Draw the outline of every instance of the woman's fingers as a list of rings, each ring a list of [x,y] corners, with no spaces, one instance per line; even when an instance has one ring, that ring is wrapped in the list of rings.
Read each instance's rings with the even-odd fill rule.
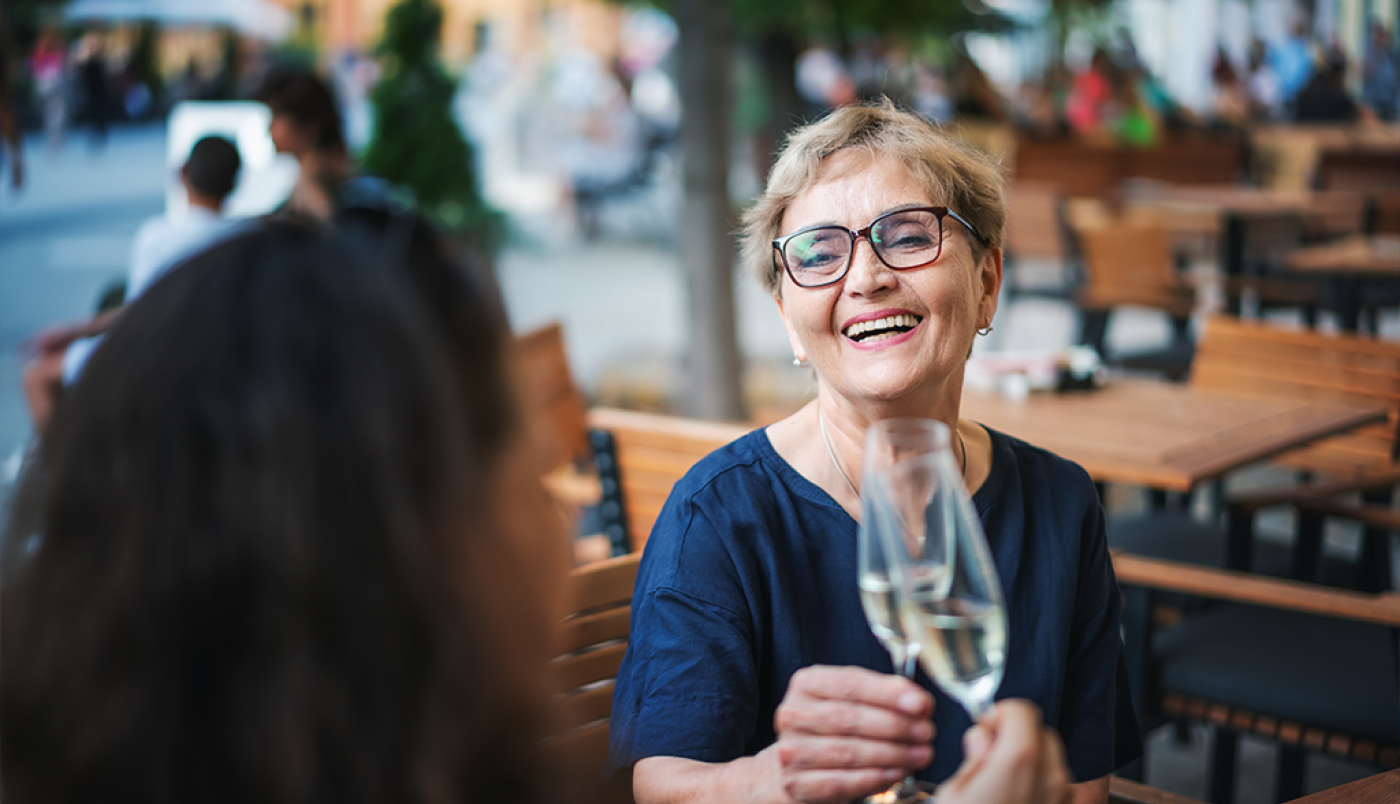
[[[857,700],[914,715],[929,714],[932,710],[932,696],[916,684],[900,676],[881,673],[857,667],[822,666],[817,665],[800,669],[793,676],[789,685],[789,696],[795,693],[813,697],[834,700]]]
[[[806,667],[793,676],[786,694],[775,715],[775,728],[779,736],[776,747],[783,789],[791,796],[803,802],[844,802],[883,790],[908,773],[927,765],[932,759],[932,696],[915,684],[902,678],[855,667]]]
[[[903,776],[902,772],[886,769],[864,769],[853,771],[813,771],[794,775],[786,779],[784,791],[794,799],[809,804],[843,804],[885,790]]]
[[[795,771],[823,769],[894,768],[912,770],[926,766],[932,759],[932,747],[927,744],[912,744],[847,737],[818,737],[800,736],[782,740],[778,744],[780,761],[785,769]]]
[[[933,738],[933,724],[925,717],[916,716],[856,701],[835,701],[823,699],[793,699],[778,710],[775,717],[778,732],[795,732],[822,735],[854,735],[887,740],[926,743]]]

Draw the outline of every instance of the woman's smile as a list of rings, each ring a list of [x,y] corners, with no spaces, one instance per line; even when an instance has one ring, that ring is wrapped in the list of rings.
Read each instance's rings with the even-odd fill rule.
[[[906,310],[882,310],[857,316],[850,320],[842,329],[842,333],[855,348],[863,350],[882,349],[909,341],[923,323],[923,317]]]

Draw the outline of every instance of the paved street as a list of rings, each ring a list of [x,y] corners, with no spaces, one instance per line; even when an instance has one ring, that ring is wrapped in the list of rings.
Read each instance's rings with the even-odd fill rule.
[[[18,194],[10,188],[7,174],[0,193],[0,484],[8,479],[9,465],[30,437],[30,425],[20,389],[21,342],[43,326],[89,316],[104,285],[124,275],[131,237],[143,219],[164,210],[165,127],[115,128],[105,149],[92,149],[83,133],[70,137],[60,154],[46,154],[42,141],[32,137],[26,142],[25,161],[27,175],[25,186]]]

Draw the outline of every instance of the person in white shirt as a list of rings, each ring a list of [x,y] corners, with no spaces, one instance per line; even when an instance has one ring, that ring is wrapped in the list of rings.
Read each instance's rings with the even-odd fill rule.
[[[124,300],[129,303],[173,267],[222,239],[235,225],[222,215],[224,203],[234,188],[241,162],[237,149],[227,138],[209,135],[196,142],[179,174],[188,194],[189,208],[182,213],[169,213],[144,221],[133,240]],[[83,322],[48,329],[31,338],[28,345],[34,356],[25,369],[23,382],[26,400],[37,431],[42,432],[63,387],[76,381],[90,353],[101,343],[101,336],[114,324],[124,307],[116,307]]]

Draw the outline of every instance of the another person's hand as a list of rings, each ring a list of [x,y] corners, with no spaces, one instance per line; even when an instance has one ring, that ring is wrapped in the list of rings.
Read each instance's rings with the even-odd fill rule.
[[[998,703],[992,713],[964,735],[965,759],[956,774],[937,789],[938,804],[1063,804],[1070,800],[1070,777],[1061,740],[1055,731],[1043,725],[1040,709],[1034,704],[1023,700],[1008,700]]]
[[[932,759],[933,697],[917,685],[901,677],[854,667],[813,666],[798,671],[791,679],[785,697],[775,712],[776,749],[783,789],[790,797],[812,804],[845,802],[884,790],[909,773],[927,765]]]
[[[22,342],[21,350],[31,355],[40,356],[64,350],[69,344],[85,335],[89,321],[80,323],[56,326],[44,329]]]

